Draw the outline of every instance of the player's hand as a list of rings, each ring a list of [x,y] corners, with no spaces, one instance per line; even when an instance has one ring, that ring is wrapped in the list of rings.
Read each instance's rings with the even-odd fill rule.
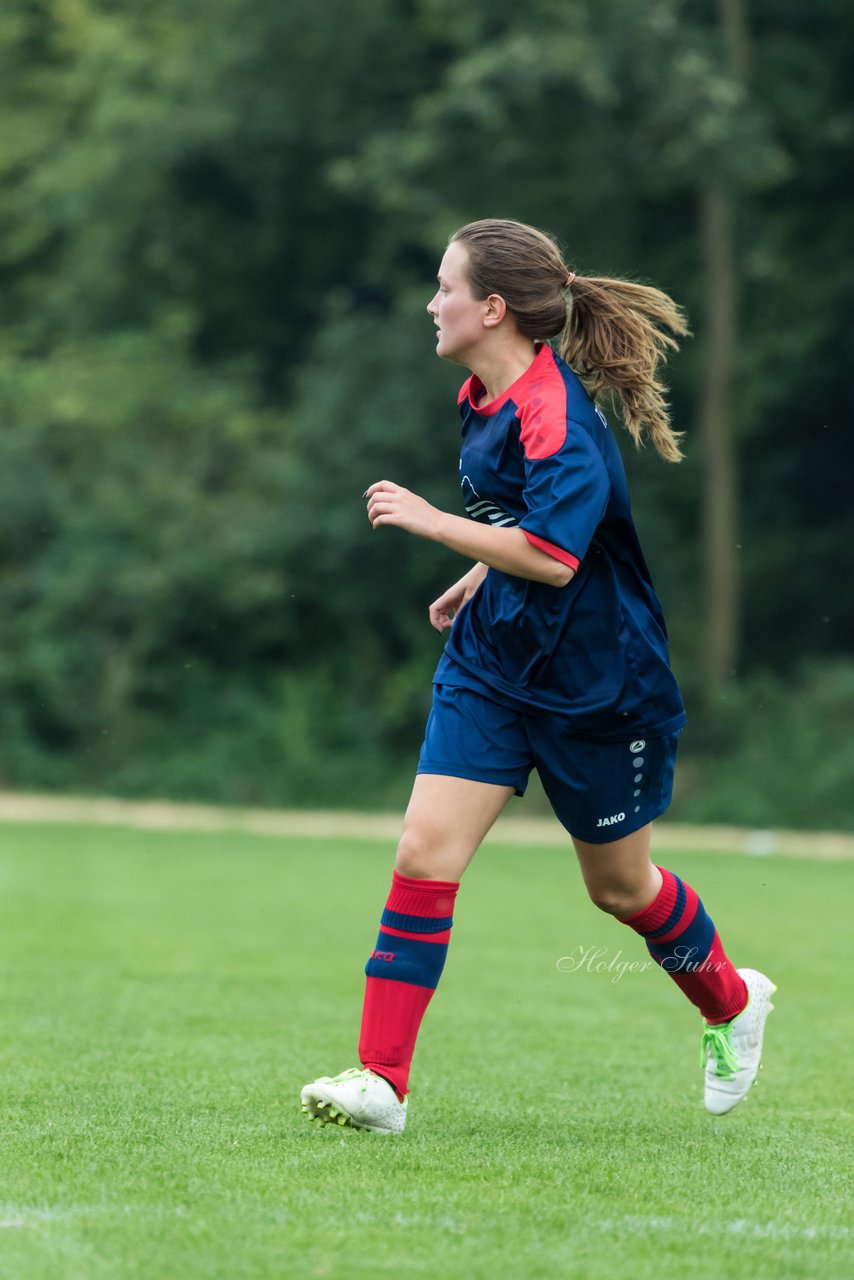
[[[389,525],[398,527],[416,535],[431,539],[435,537],[442,513],[419,496],[393,482],[384,480],[371,485],[366,492],[368,518],[373,528]]]
[[[429,606],[429,617],[431,625],[441,634],[452,626],[455,616],[466,602],[474,595],[487,573],[487,566],[478,564]]]

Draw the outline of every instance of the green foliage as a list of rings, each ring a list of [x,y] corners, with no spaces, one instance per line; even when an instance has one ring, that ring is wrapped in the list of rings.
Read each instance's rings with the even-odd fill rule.
[[[851,826],[851,783],[854,776],[854,664],[837,663],[811,666],[798,676],[783,681],[764,672],[741,680],[705,718],[693,737],[693,746],[673,815],[689,821],[731,823],[760,828],[789,827],[845,829]]]
[[[0,533],[6,552],[0,584],[0,634],[4,772],[8,783],[26,782],[34,753],[45,758],[32,783],[96,785],[112,776],[121,758],[150,744],[151,727],[162,737],[193,705],[216,707],[228,672],[252,685],[271,656],[285,652],[295,631],[280,504],[284,460],[276,437],[282,426],[242,395],[239,381],[200,375],[147,335],[124,334],[114,339],[82,341],[57,350],[49,361],[7,361],[3,379],[6,428],[0,442]]]
[[[527,218],[557,233],[577,268],[656,281],[686,304],[700,333],[672,366],[674,417],[688,431],[689,459],[677,470],[626,450],[639,526],[670,623],[676,667],[690,696],[705,779],[717,718],[698,704],[701,582],[697,549],[700,462],[689,441],[703,319],[694,209],[698,182],[713,173],[736,191],[744,317],[737,423],[743,466],[744,671],[777,679],[851,651],[854,596],[841,590],[854,529],[847,491],[846,376],[852,360],[848,210],[854,118],[847,91],[854,21],[838,0],[813,8],[758,0],[748,9],[752,62],[746,82],[728,70],[713,9],[683,0],[460,5],[438,0],[272,4],[271,0],[130,4],[123,0],[10,0],[0,18],[0,415],[0,780],[11,786],[86,788],[281,803],[398,803],[412,767],[440,641],[426,624],[426,604],[465,567],[447,552],[365,523],[360,493],[386,475],[457,511],[455,391],[461,374],[434,361],[426,305],[445,237],[459,222],[489,213]],[[777,821],[830,819],[786,788]],[[707,812],[748,813],[723,782],[708,783]],[[839,825],[854,823],[845,798],[829,805]]]

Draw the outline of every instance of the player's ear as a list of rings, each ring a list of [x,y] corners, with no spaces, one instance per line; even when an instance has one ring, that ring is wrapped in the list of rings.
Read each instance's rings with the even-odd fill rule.
[[[507,309],[505,300],[498,294],[490,294],[485,300],[485,308],[483,320],[485,327],[492,328],[499,324],[503,319],[506,313]]]

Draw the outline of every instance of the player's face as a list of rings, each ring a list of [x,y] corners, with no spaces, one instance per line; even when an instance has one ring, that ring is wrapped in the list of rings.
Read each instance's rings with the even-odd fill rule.
[[[460,242],[452,242],[446,251],[439,270],[439,288],[427,308],[438,329],[436,352],[441,357],[469,367],[471,355],[486,333],[483,322],[487,303],[473,299],[468,282],[468,253]]]

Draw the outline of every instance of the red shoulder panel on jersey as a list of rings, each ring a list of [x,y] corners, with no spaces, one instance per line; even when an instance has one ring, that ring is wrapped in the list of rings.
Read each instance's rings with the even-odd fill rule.
[[[543,348],[549,355],[540,363],[536,374],[526,386],[524,398],[516,410],[521,426],[520,437],[526,456],[533,460],[548,458],[558,452],[565,442],[567,430],[567,397],[565,385],[550,348]]]

